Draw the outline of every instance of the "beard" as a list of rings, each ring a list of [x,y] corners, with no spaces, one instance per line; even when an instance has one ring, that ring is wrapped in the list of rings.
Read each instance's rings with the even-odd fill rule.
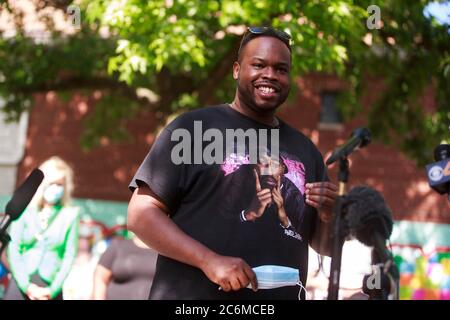
[[[277,181],[275,177],[271,175],[262,175],[258,178],[260,179],[261,189],[268,189],[271,191],[277,187]]]
[[[269,114],[274,113],[279,106],[285,102],[289,94],[289,90],[286,92],[281,91],[278,98],[270,101],[268,100],[257,101],[256,93],[256,89],[251,82],[247,86],[243,86],[239,78],[237,84],[237,88],[239,97],[242,102],[252,110],[259,113],[265,113]]]

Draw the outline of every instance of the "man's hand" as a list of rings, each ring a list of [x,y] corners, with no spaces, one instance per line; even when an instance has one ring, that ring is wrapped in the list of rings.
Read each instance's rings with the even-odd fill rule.
[[[217,284],[226,292],[233,290],[236,291],[247,287],[250,283],[254,292],[257,290],[257,281],[255,273],[249,265],[242,259],[233,257],[223,256],[214,253],[205,258],[204,266],[201,269],[211,281]]]
[[[313,183],[306,183],[306,203],[311,206],[317,209],[321,220],[326,223],[331,222],[332,218],[333,209],[338,189],[336,185],[330,182],[317,182]]]
[[[277,211],[279,219],[281,223],[285,228],[289,227],[290,223],[289,219],[285,211],[284,206],[284,201],[280,191],[281,181],[281,176],[278,176],[277,181],[277,187],[273,189],[272,193],[274,202],[277,206]]]
[[[272,202],[272,194],[270,190],[266,188],[261,190],[261,185],[257,171],[254,169],[253,171],[255,176],[256,182],[255,188],[256,190],[256,194],[251,203],[249,208],[245,212],[245,217],[247,221],[253,221],[262,216],[267,206],[269,206]]]

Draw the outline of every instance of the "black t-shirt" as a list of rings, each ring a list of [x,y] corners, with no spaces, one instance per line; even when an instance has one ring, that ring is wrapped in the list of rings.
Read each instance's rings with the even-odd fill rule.
[[[266,265],[278,265],[299,269],[301,282],[305,285],[308,266],[308,240],[314,227],[317,216],[315,209],[305,204],[305,182],[321,181],[326,177],[322,156],[312,142],[300,132],[280,120],[279,129],[279,161],[284,169],[279,176],[279,190],[284,200],[284,208],[290,222],[290,226],[282,225],[277,213],[278,207],[272,202],[260,217],[253,221],[246,221],[245,212],[249,209],[256,194],[257,163],[249,161],[251,151],[247,138],[243,154],[236,148],[226,148],[227,143],[233,145],[238,142],[226,139],[227,129],[254,130],[260,137],[264,132],[268,154],[272,152],[271,136],[273,128],[243,115],[226,104],[188,112],[178,117],[161,132],[130,184],[131,191],[143,183],[147,184],[162,200],[170,210],[172,220],[186,233],[219,254],[243,258],[251,267]],[[166,257],[159,255],[150,299],[297,299],[300,287],[294,286],[252,292],[249,288],[227,293],[217,289],[218,285],[210,281],[201,270]],[[206,135],[207,129],[214,129],[222,133],[225,141],[218,141],[223,146],[221,163],[205,164],[174,164],[173,153],[174,148],[179,151],[180,136],[188,132],[191,137],[192,163],[199,162],[194,157],[218,138],[197,136],[200,131]],[[260,184],[264,188],[266,182],[261,175]]]
[[[148,298],[154,275],[157,253],[153,250],[149,248],[143,248],[136,245],[132,240],[124,239],[114,239],[100,258],[99,264],[112,271],[112,279],[108,286],[106,299],[111,300],[143,300]]]

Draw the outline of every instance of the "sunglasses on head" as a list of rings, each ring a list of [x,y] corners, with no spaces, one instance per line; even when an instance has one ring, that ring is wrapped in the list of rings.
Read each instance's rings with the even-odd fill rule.
[[[255,36],[257,36],[266,35],[275,37],[285,43],[288,47],[290,50],[291,40],[291,36],[287,33],[283,31],[275,29],[271,27],[248,27],[246,32],[243,37],[241,43],[239,50],[240,51],[243,45]]]
[[[291,37],[289,34],[283,31],[275,29],[271,27],[248,27],[246,31],[257,35],[270,34],[275,35],[282,40],[287,42],[290,43]]]

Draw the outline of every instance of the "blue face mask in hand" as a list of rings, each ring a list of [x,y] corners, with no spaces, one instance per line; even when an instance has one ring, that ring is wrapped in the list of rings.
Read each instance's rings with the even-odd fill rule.
[[[306,290],[303,286],[300,280],[300,273],[298,269],[283,266],[273,265],[264,265],[262,266],[254,267],[253,270],[256,274],[258,285],[258,289],[271,289],[288,286],[294,286],[298,285],[301,287],[299,293],[299,300],[302,288]],[[247,288],[251,288],[250,284]]]
[[[270,289],[282,287],[287,286],[294,286],[298,284],[300,280],[299,275],[299,270],[293,268],[281,266],[273,265],[265,265],[253,268],[257,278],[258,284],[258,289]]]

